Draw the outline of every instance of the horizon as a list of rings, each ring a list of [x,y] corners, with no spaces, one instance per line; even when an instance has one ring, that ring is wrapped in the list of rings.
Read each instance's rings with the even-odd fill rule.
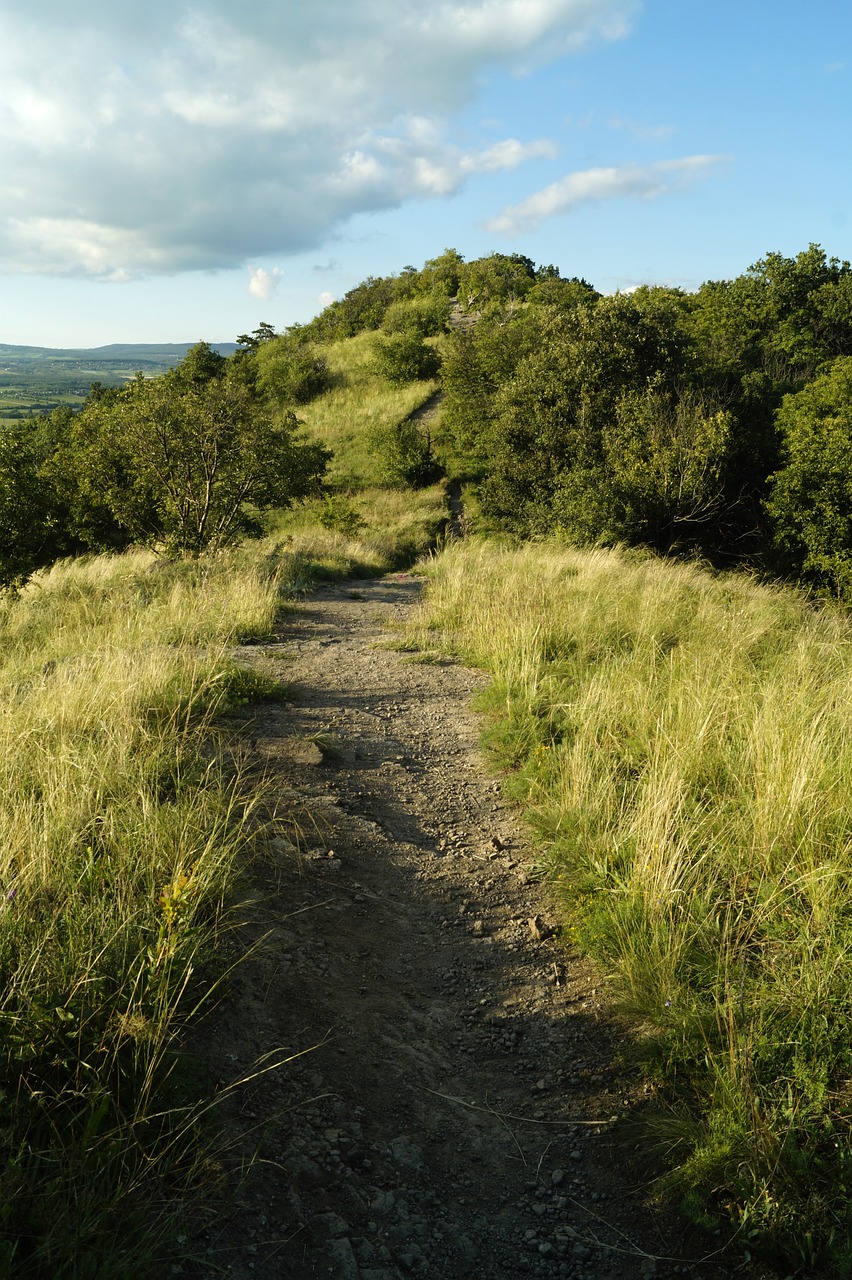
[[[88,0],[71,12],[41,0],[25,12],[4,1],[0,129],[0,296],[3,300],[0,340],[10,345],[85,350],[118,344],[185,343],[190,332],[249,333],[265,320],[278,329],[306,320],[368,276],[392,275],[454,247],[468,260],[494,252],[517,252],[588,280],[603,294],[651,283],[693,290],[704,280],[732,278],[774,250],[790,257],[817,242],[829,257],[850,258],[852,177],[844,164],[852,66],[842,55],[852,30],[852,13],[820,0],[805,12],[791,0],[684,10],[655,0],[462,0],[450,11],[438,0],[320,1],[306,13],[260,1],[248,29],[221,0],[130,13]]]

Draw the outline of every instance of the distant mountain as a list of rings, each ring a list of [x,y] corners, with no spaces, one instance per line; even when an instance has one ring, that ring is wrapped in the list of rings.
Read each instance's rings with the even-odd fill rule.
[[[171,343],[137,344],[115,343],[93,348],[57,348],[17,345],[0,343],[0,359],[23,359],[119,361],[124,365],[138,359],[144,363],[177,364],[195,343]],[[216,351],[225,356],[231,355],[237,350],[237,343],[210,343]]]
[[[73,349],[0,344],[0,425],[50,411],[63,404],[79,409],[95,381],[107,386],[121,386],[140,372],[149,377],[159,376],[180,363],[194,343],[129,344],[117,343],[93,348]],[[213,348],[226,357],[237,350],[236,343],[212,343]]]

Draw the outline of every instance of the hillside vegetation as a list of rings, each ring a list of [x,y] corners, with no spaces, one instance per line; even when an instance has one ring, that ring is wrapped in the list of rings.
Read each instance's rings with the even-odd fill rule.
[[[603,297],[584,281],[511,254],[465,263],[454,251],[385,279],[368,279],[306,325],[241,335],[230,359],[199,343],[171,372],[113,388],[94,385],[79,413],[66,406],[0,430],[0,558],[4,799],[2,1089],[9,1138],[0,1175],[0,1260],[24,1276],[123,1275],[132,1252],[156,1265],[161,1179],[180,1188],[199,1153],[177,1034],[216,977],[215,947],[239,871],[257,836],[259,802],[215,729],[222,708],[277,691],[227,658],[235,636],[268,632],[281,601],[322,577],[387,572],[432,548],[446,520],[444,480],[465,486],[465,527],[497,535],[450,545],[431,562],[428,598],[409,644],[454,653],[491,671],[489,749],[532,824],[561,905],[565,940],[593,954],[612,977],[649,1076],[656,1138],[673,1171],[666,1185],[706,1221],[733,1218],[741,1239],[796,1266],[848,1269],[852,1256],[846,1166],[850,1158],[849,877],[849,594],[852,581],[852,269],[813,246],[791,259],[772,252],[735,280]]]
[[[509,791],[525,808],[562,908],[564,940],[598,958],[630,1023],[634,1045],[660,1098],[650,1126],[674,1171],[668,1183],[705,1222],[718,1213],[734,1217],[743,1237],[788,1264],[838,1266],[847,1275],[852,1253],[848,1183],[852,1083],[852,789],[852,632],[847,618],[832,609],[816,610],[794,593],[629,552],[473,542],[449,547],[429,568],[430,589],[409,644],[448,651],[492,674],[482,705],[490,724],[485,741]]]

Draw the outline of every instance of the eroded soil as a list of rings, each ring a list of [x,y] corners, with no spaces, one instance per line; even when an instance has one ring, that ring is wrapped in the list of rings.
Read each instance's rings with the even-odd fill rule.
[[[199,1239],[197,1276],[359,1280],[561,1277],[625,1280],[683,1275],[708,1280],[742,1274],[737,1253],[645,1204],[651,1170],[638,1156],[636,1134],[624,1120],[647,1105],[638,1078],[618,1062],[625,1038],[599,1001],[595,974],[554,936],[545,889],[536,879],[522,829],[476,749],[480,726],[469,702],[484,678],[457,665],[418,663],[388,648],[387,624],[400,621],[419,595],[419,579],[406,574],[322,589],[283,620],[275,643],[240,654],[271,666],[293,688],[293,701],[256,710],[245,732],[273,782],[279,829],[270,863],[257,869],[254,936],[266,938],[237,972],[227,998],[205,1025],[203,1051],[220,1086],[292,1055],[292,1060],[235,1091],[221,1108],[235,1190]]]

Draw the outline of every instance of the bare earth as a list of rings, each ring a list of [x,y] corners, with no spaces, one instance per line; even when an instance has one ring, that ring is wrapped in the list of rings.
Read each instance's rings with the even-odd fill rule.
[[[683,1275],[708,1280],[744,1274],[734,1252],[699,1261],[723,1244],[642,1203],[653,1171],[638,1161],[635,1132],[623,1121],[647,1104],[639,1081],[618,1059],[625,1037],[598,1001],[595,972],[554,938],[545,890],[531,870],[524,832],[477,753],[480,725],[469,703],[484,677],[456,665],[422,664],[388,648],[387,624],[402,619],[421,589],[417,577],[402,575],[322,589],[282,621],[276,644],[242,650],[240,656],[266,663],[293,687],[293,702],[256,709],[247,731],[255,755],[271,775],[280,807],[274,860],[257,871],[261,945],[235,975],[229,995],[203,1029],[201,1050],[220,1086],[283,1058],[300,1055],[233,1092],[220,1111],[230,1142],[226,1162],[247,1172],[198,1239],[197,1277],[365,1280],[507,1280],[527,1276],[632,1280]]]

